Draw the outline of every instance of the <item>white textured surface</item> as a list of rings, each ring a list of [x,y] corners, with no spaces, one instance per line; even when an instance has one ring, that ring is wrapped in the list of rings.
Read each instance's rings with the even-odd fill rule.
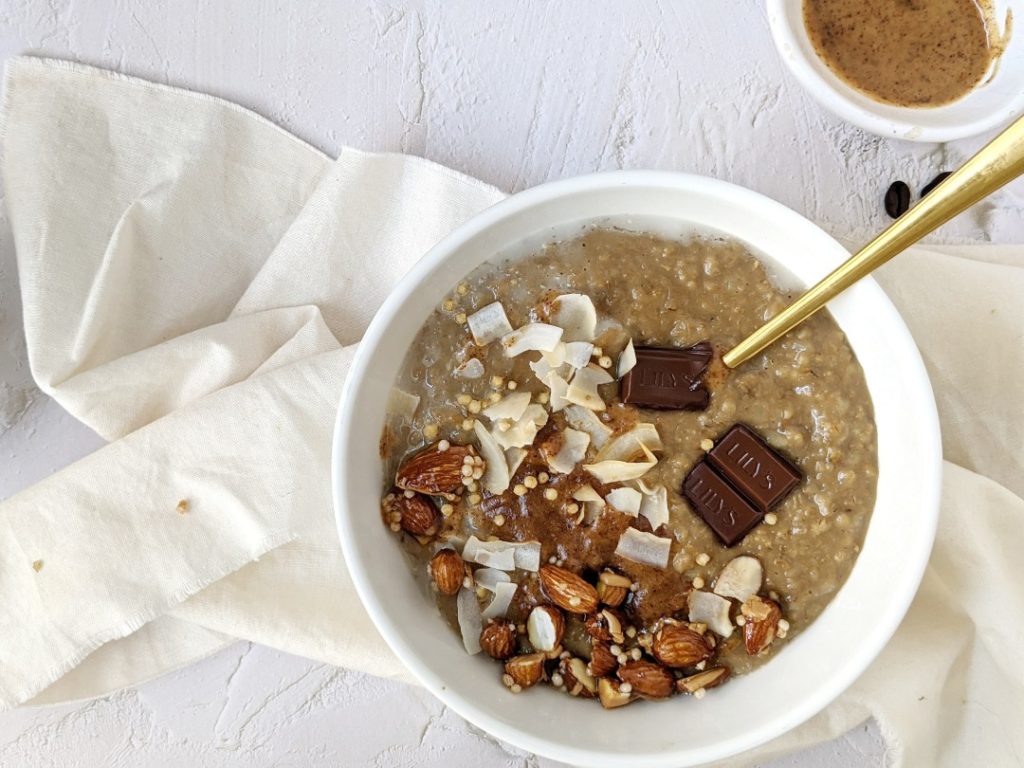
[[[76,0],[0,0],[0,58],[27,52],[70,58],[224,96],[261,113],[331,154],[341,145],[420,154],[514,191],[557,177],[619,167],[685,170],[716,176],[762,191],[810,217],[842,240],[858,242],[886,224],[880,197],[893,178],[905,178],[915,189],[977,148],[981,138],[942,146],[895,143],[871,137],[823,113],[789,78],[773,52],[758,0],[647,2],[488,3],[453,1],[409,3],[180,0],[170,4],[125,0],[97,4]],[[0,765],[412,766],[551,765],[500,746],[478,733],[421,690],[319,665],[266,649],[240,643],[195,666],[103,700],[48,709],[26,709],[0,715]],[[13,251],[7,222],[0,217],[0,499],[98,447],[101,441],[32,387],[22,336]],[[940,231],[941,241],[1024,241],[1024,185],[1018,183]],[[883,764],[884,747],[872,725],[774,766],[855,766]]]

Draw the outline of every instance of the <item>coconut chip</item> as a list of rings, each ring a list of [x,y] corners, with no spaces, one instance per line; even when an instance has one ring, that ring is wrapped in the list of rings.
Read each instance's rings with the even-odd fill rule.
[[[477,379],[484,375],[485,371],[483,364],[478,358],[471,358],[457,366],[454,371],[455,376],[467,379]]]
[[[500,302],[495,302],[482,308],[469,316],[467,321],[475,343],[479,346],[484,346],[493,342],[512,332],[512,328],[507,318],[504,308]]]
[[[588,408],[579,405],[571,404],[566,406],[564,411],[566,420],[572,427],[586,432],[590,435],[592,445],[600,451],[610,438],[613,433],[612,429],[602,422],[596,414]]]
[[[669,522],[669,511],[667,489],[663,486],[658,486],[654,488],[650,488],[638,480],[643,497],[639,510],[639,514],[647,519],[654,530]]]
[[[471,655],[481,652],[480,639],[483,624],[480,610],[474,589],[463,588],[458,592],[457,605],[457,615],[460,631],[466,652]]]
[[[570,404],[567,395],[569,386],[568,382],[564,379],[555,371],[550,371],[542,381],[548,386],[550,393],[549,398],[549,402],[552,412],[558,412]]]
[[[480,481],[483,488],[493,494],[499,494],[507,490],[510,483],[510,475],[504,452],[495,439],[477,419],[474,423],[474,431],[479,441],[480,452],[485,462],[485,471]]]
[[[412,419],[417,409],[420,402],[420,397],[407,392],[397,387],[391,387],[386,405],[386,412],[390,415],[398,416],[399,418]]]
[[[642,462],[627,462],[616,460],[609,460],[583,465],[583,469],[587,471],[600,482],[604,484],[637,480],[657,464],[657,460],[647,447],[641,444],[646,460]]]
[[[565,397],[571,402],[597,411],[605,411],[606,405],[598,392],[598,387],[604,384],[610,383],[615,380],[603,369],[594,365],[588,365],[577,372],[570,383]]]
[[[481,413],[493,422],[502,419],[508,419],[513,422],[519,421],[529,404],[532,396],[529,392],[515,392],[504,396],[501,400],[486,408]]]
[[[569,474],[575,469],[576,465],[584,459],[590,442],[589,434],[570,428],[566,428],[559,433],[560,438],[558,451],[553,455],[549,455],[541,449],[545,459],[551,471],[560,474]]]
[[[555,370],[559,369],[566,361],[567,347],[566,343],[559,341],[551,351],[541,351],[541,359],[550,369]]]
[[[623,350],[618,359],[617,368],[617,378],[621,378],[636,366],[637,361],[635,349],[631,338]]]
[[[483,588],[491,592],[496,592],[497,585],[504,582],[508,582],[512,579],[507,572],[493,568],[484,567],[480,568],[473,572],[473,581],[475,586]]]
[[[568,342],[580,341],[592,342],[595,336],[597,321],[596,310],[590,297],[583,294],[563,294],[552,301],[554,311],[550,319],[552,323],[564,329],[564,340]]]
[[[596,461],[612,460],[617,461],[631,461],[643,455],[645,446],[652,451],[660,451],[663,447],[660,437],[654,424],[641,422],[636,424],[627,432],[616,437],[605,445],[599,452],[595,458]]]
[[[706,624],[712,631],[724,638],[728,638],[733,633],[733,626],[729,617],[730,603],[727,599],[703,590],[692,590],[688,597],[688,617],[690,622],[697,622]]]
[[[514,544],[514,553],[515,565],[518,569],[535,573],[539,571],[541,552],[541,546],[539,541],[530,541],[528,542],[518,542]]]
[[[532,444],[539,430],[546,424],[549,417],[547,412],[540,404],[531,404],[525,410],[520,419],[507,430],[503,431],[497,428],[491,431],[491,435],[495,442],[503,448],[521,448]]]
[[[725,565],[719,574],[714,587],[715,594],[735,599],[742,603],[760,591],[763,578],[763,567],[757,558],[750,556],[738,556]]]
[[[640,509],[643,498],[642,494],[638,491],[634,489],[626,487],[621,487],[613,490],[605,497],[605,501],[611,506],[620,512],[636,517]]]
[[[537,350],[549,352],[555,349],[562,335],[562,329],[556,326],[540,323],[530,323],[501,337],[501,342],[506,357],[514,357],[529,351]]]
[[[565,344],[564,362],[575,369],[581,369],[588,365],[593,354],[594,346],[591,342],[576,341]]]
[[[517,569],[533,572],[538,572],[540,565],[540,543],[535,541],[523,542],[493,541],[482,541],[475,536],[470,536],[463,549],[462,556],[465,561],[473,562],[503,571],[511,571]]]
[[[595,489],[589,485],[579,486],[573,493],[572,497],[574,500],[586,502],[595,502],[604,507],[605,501]]]
[[[515,447],[505,449],[505,454],[507,462],[510,478],[514,475],[528,454],[528,451],[523,448]]]
[[[616,547],[615,554],[628,560],[664,569],[668,566],[671,543],[670,539],[664,538],[630,527],[623,532]]]
[[[484,620],[504,617],[518,589],[518,584],[510,582],[501,582],[496,585],[494,596],[488,606],[483,611],[481,617]]]

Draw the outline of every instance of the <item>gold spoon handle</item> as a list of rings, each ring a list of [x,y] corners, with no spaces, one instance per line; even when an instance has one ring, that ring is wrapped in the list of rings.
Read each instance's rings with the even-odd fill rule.
[[[853,284],[931,232],[975,203],[994,192],[1024,172],[1024,117],[1018,119],[936,187],[924,198],[865,246],[781,312],[755,331],[724,355],[724,364],[730,368],[735,368],[774,342],[823,307],[826,303]]]

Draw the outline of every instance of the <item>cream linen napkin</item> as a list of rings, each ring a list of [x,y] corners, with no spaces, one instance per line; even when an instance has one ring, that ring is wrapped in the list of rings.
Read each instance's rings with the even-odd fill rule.
[[[403,675],[358,604],[335,541],[328,487],[329,437],[338,394],[354,345],[388,289],[418,256],[456,224],[502,197],[495,189],[419,159],[344,151],[335,163],[271,124],[223,101],[62,62],[18,58],[7,66],[3,171],[19,263],[30,361],[39,387],[113,443],[0,506],[0,704],[58,700],[104,692],[188,662],[240,636],[320,660],[386,675]],[[746,758],[749,762],[833,737],[874,714],[881,724],[897,764],[1011,764],[1023,754],[1024,683],[1018,653],[1024,645],[1024,591],[1015,564],[1024,548],[1024,483],[1018,453],[1024,443],[1022,302],[1024,261],[1012,248],[918,250],[892,263],[880,276],[924,350],[944,422],[947,464],[940,536],[921,592],[898,634],[867,673],[821,716]]]

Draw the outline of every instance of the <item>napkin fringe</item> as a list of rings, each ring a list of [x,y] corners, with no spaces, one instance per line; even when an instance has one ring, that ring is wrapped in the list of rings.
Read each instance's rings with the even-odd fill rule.
[[[44,673],[41,686],[25,686],[0,694],[0,712],[9,710],[37,695],[80,664],[94,651],[104,644],[130,635],[151,621],[165,614],[174,606],[180,604],[209,586],[257,560],[267,553],[296,539],[298,534],[290,530],[283,530],[265,537],[257,547],[241,555],[238,562],[215,569],[202,579],[190,582],[176,592],[172,593],[164,604],[155,606],[131,616],[115,628],[109,628],[90,637],[72,654]]]

